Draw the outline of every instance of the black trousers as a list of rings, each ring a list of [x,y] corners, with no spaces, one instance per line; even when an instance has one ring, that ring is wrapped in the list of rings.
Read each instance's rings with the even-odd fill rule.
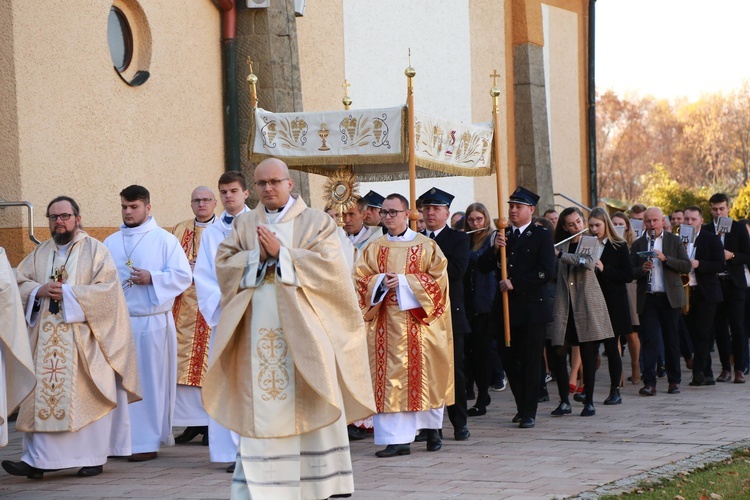
[[[711,357],[710,352],[712,345],[711,338],[711,332],[714,323],[717,307],[717,303],[707,302],[699,293],[694,286],[690,292],[690,310],[688,315],[684,316],[691,338],[694,350],[692,371],[694,380],[702,380],[705,378],[713,378],[713,373],[711,367]]]
[[[500,352],[501,360],[510,384],[519,416],[527,418],[536,418],[541,374],[541,366],[547,322],[531,324],[511,327],[511,346],[506,348],[504,340],[500,339]]]
[[[639,315],[640,326],[639,335],[641,343],[641,351],[643,355],[642,374],[644,385],[656,386],[656,369],[658,354],[658,340],[660,333],[663,340],[665,357],[665,364],[669,383],[679,384],[681,380],[680,353],[678,331],[678,324],[680,312],[680,308],[672,308],[666,294],[646,294],[643,311]]]
[[[455,429],[461,428],[467,426],[467,411],[466,384],[464,370],[464,343],[465,335],[459,334],[453,336],[454,360],[454,376],[455,404],[447,407],[449,418],[451,423]]]
[[[735,369],[742,370],[744,366],[745,342],[745,328],[744,324],[745,316],[744,312],[745,306],[745,289],[739,289],[728,279],[724,278],[720,280],[722,288],[723,301],[717,305],[714,323],[714,334],[721,363],[723,370],[732,371],[732,365],[729,356],[733,356]]]
[[[493,335],[491,331],[491,322],[494,316],[489,314],[480,314],[473,317],[470,322],[472,332],[466,340],[469,354],[469,358],[467,364],[467,372],[471,372],[477,387],[477,393],[476,406],[481,407],[487,406],[490,402],[489,391],[492,373]]]

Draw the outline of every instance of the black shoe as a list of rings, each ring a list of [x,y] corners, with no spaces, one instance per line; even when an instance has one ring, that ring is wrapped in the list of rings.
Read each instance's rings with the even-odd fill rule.
[[[184,444],[189,442],[199,435],[207,435],[208,431],[207,426],[195,426],[191,427],[187,427],[179,436],[175,437],[175,443],[180,444]]]
[[[572,409],[570,404],[569,403],[561,402],[556,409],[551,412],[552,417],[553,416],[562,416],[566,414],[570,414],[572,413]]]
[[[714,386],[716,385],[716,381],[714,377],[712,377],[706,376],[704,385],[710,386]]]
[[[538,396],[538,401],[539,403],[543,402],[547,402],[550,400],[549,395],[547,392],[544,393]]]
[[[593,404],[585,404],[583,409],[580,415],[584,417],[593,416],[596,414],[595,408],[594,408]]]
[[[706,377],[701,373],[696,373],[698,374],[693,374],[693,376],[691,382],[689,382],[689,386],[697,387],[706,385]]]
[[[573,398],[576,402],[585,403],[585,395],[582,393],[575,393],[573,396]]]
[[[480,407],[476,405],[468,409],[467,414],[470,417],[482,416],[486,414],[487,412],[486,407],[482,406]]]
[[[42,479],[45,471],[44,469],[39,469],[31,466],[24,461],[14,462],[6,460],[1,463],[3,468],[8,474],[16,476],[24,476],[30,479]]]
[[[530,417],[522,417],[519,424],[519,428],[531,428],[535,427],[535,419]]]
[[[656,394],[656,388],[653,386],[648,385],[644,385],[639,391],[639,394],[645,396],[655,396]]]
[[[385,449],[376,452],[375,455],[381,458],[385,458],[403,455],[410,455],[410,444],[405,444],[387,445]]]
[[[521,422],[522,417],[521,417],[519,413],[517,413],[512,419],[512,423],[517,423]]]
[[[426,442],[428,434],[427,435],[428,429],[420,429],[419,433],[417,435],[414,440],[414,442]]]
[[[467,440],[470,436],[470,433],[467,426],[463,426],[459,427],[454,430],[454,437],[456,441],[463,441]]]
[[[605,405],[616,405],[622,403],[622,399],[620,393],[619,388],[613,386],[610,391],[609,397],[602,403]]]
[[[203,436],[201,442],[202,446],[209,446],[209,434],[207,431]]]
[[[442,441],[439,433],[437,429],[430,429],[426,431],[428,435],[426,449],[431,452],[440,450],[442,447]]]
[[[347,427],[349,441],[353,441],[365,439],[367,437],[367,433],[363,430],[356,426],[349,424]]]
[[[232,463],[225,468],[227,469],[225,469],[227,473],[234,473],[236,465],[236,461],[235,463]]]
[[[99,475],[103,472],[103,465],[97,466],[91,466],[83,467],[78,471],[77,475],[81,477],[91,477]]]
[[[474,391],[467,391],[466,394],[466,399],[467,401],[474,400],[476,399],[476,395]]]
[[[658,378],[662,378],[666,376],[667,373],[666,370],[665,366],[659,365],[657,371],[657,376]]]

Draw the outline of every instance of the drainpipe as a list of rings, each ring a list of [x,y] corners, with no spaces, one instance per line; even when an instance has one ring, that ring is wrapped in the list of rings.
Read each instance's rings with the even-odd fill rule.
[[[595,6],[596,0],[589,0],[588,33],[588,113],[587,121],[588,127],[588,155],[589,177],[589,188],[590,206],[598,206],[597,167],[596,142],[596,112],[595,101],[596,97],[595,78]]]
[[[213,0],[222,13],[222,48],[223,82],[224,130],[225,154],[225,171],[241,171],[239,127],[238,99],[236,53],[236,17],[237,11],[236,0]]]

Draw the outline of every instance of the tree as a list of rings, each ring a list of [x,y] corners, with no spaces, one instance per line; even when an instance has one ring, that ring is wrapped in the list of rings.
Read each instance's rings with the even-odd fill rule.
[[[742,188],[734,199],[729,214],[733,219],[737,220],[745,218],[750,218],[750,182]]]
[[[657,164],[651,173],[644,175],[643,184],[647,186],[644,190],[641,198],[644,204],[661,208],[664,214],[670,214],[677,209],[683,209],[692,205],[700,206],[705,214],[710,214],[709,195],[705,188],[697,190],[684,186],[672,178],[667,168],[661,164]]]

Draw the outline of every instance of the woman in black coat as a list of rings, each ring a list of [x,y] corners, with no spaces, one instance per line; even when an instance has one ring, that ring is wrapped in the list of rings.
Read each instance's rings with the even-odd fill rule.
[[[598,207],[591,210],[588,221],[590,233],[598,238],[600,245],[600,256],[595,265],[595,272],[606,303],[612,326],[615,336],[603,341],[608,360],[611,387],[609,397],[604,401],[605,405],[621,404],[619,389],[622,376],[622,361],[619,347],[620,337],[631,333],[633,329],[627,289],[626,285],[634,279],[630,259],[630,255],[626,241],[616,233],[610,217],[604,209]]]

